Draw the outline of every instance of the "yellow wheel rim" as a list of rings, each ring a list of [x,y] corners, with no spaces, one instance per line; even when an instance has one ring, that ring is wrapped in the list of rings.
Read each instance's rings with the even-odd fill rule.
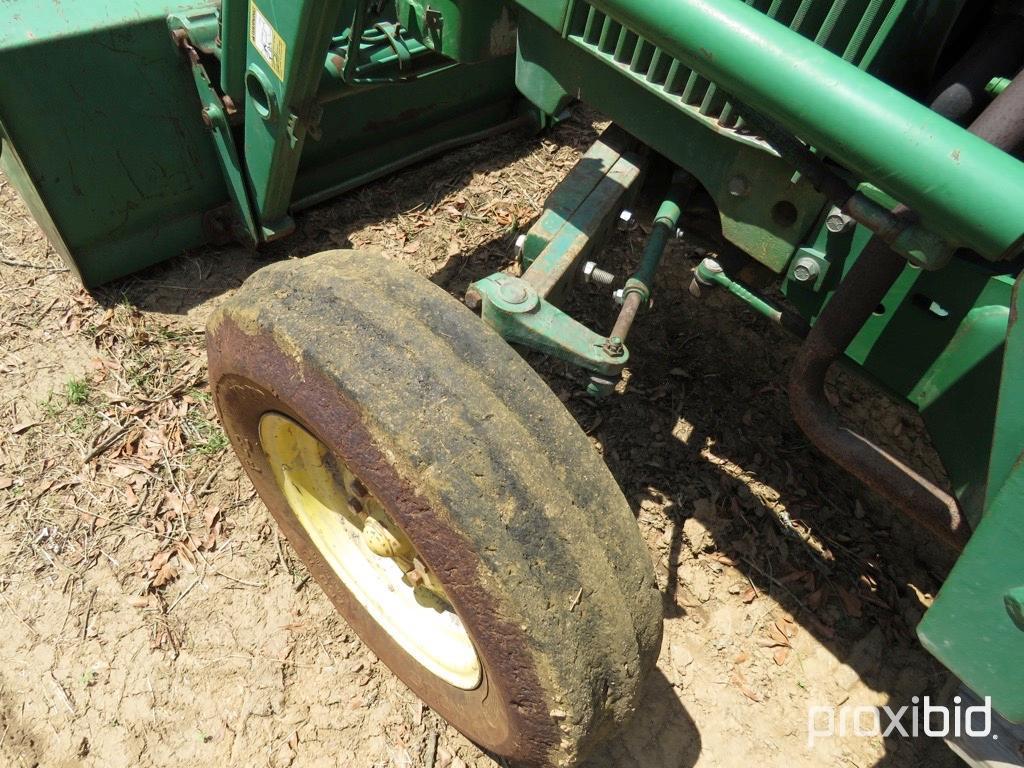
[[[260,440],[278,485],[292,511],[321,555],[364,609],[405,651],[432,673],[459,689],[472,690],[481,683],[480,660],[461,620],[455,612],[438,580],[422,561],[411,542],[394,523],[380,502],[328,448],[295,421],[276,413],[266,413],[260,421]]]

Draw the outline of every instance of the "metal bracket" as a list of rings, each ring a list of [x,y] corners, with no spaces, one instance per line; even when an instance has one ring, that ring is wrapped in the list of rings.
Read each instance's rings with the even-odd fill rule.
[[[607,339],[592,331],[541,297],[531,284],[521,278],[499,273],[476,282],[472,287],[481,295],[481,318],[508,341],[521,344],[541,351],[595,373],[618,378],[629,357],[629,351],[622,345],[620,354],[612,355],[605,350]]]
[[[254,245],[262,241],[261,228],[256,219],[254,202],[245,179],[245,174],[230,124],[230,114],[235,106],[228,98],[222,99],[214,87],[199,55],[200,51],[208,52],[217,33],[217,18],[212,14],[203,14],[195,17],[174,16],[168,17],[168,24],[174,41],[187,57],[201,105],[201,120],[210,129],[216,148],[216,152],[227,186],[229,195],[246,236]]]

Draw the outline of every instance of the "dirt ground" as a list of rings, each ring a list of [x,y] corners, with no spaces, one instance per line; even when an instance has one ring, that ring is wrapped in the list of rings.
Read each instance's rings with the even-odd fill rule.
[[[367,187],[300,216],[298,235],[257,255],[235,247],[196,252],[89,294],[65,271],[8,182],[0,177],[0,633],[0,766],[373,766],[480,767],[497,764],[422,705],[349,631],[273,527],[216,423],[207,388],[202,328],[209,313],[251,273],[274,260],[350,245],[376,248],[461,296],[470,280],[513,266],[512,245],[596,134],[586,114],[539,138],[517,134],[478,144]],[[949,566],[927,541],[811,448],[791,420],[784,384],[796,343],[726,295],[692,299],[686,290],[697,255],[672,244],[655,308],[637,324],[628,381],[614,397],[600,405],[583,395],[577,374],[561,364],[530,358],[602,452],[633,507],[665,593],[666,621],[662,654],[638,717],[591,765],[678,768],[724,766],[954,766],[957,761],[935,740],[835,737],[808,747],[807,714],[810,705],[906,704],[914,695],[941,693],[948,677],[916,643],[913,629]],[[829,393],[854,425],[934,476],[942,475],[916,415],[841,373]],[[641,226],[615,235],[601,264],[622,274],[636,263],[645,236]],[[609,328],[615,311],[607,294],[585,288],[569,308],[598,328]]]

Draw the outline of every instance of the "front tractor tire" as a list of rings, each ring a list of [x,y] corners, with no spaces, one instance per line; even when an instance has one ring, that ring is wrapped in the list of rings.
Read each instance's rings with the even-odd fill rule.
[[[294,549],[340,612],[374,653],[428,705],[484,749],[526,766],[572,765],[628,718],[659,652],[662,608],[649,559],[627,504],[613,478],[573,419],[537,375],[504,341],[440,288],[381,257],[359,251],[334,251],[270,266],[254,274],[211,318],[208,328],[209,373],[220,418],[244,469]]]

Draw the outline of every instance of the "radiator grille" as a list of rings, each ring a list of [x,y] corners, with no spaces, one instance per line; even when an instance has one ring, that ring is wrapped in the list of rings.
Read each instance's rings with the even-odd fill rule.
[[[619,66],[647,87],[721,130],[734,131],[738,137],[749,135],[728,96],[712,82],[693,71],[651,43],[583,0],[576,0],[569,18],[568,38],[593,54]],[[745,2],[861,68],[867,69],[908,0],[745,0]]]

